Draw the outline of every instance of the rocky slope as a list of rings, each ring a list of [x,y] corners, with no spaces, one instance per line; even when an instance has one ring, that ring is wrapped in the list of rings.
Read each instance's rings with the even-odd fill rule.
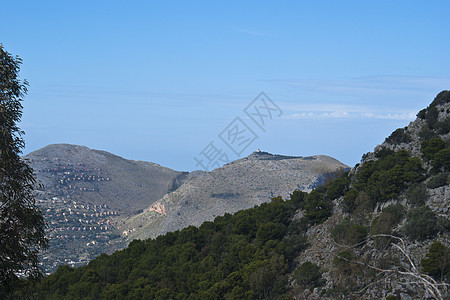
[[[368,171],[363,166],[382,159],[381,152],[387,149],[395,151],[405,150],[413,157],[419,160],[426,173],[419,181],[387,201],[378,201],[374,207],[357,208],[351,212],[344,206],[348,192],[343,196],[333,201],[333,214],[326,222],[310,227],[306,233],[310,247],[298,256],[297,260],[300,265],[306,262],[312,262],[321,268],[322,283],[307,287],[301,285],[292,277],[291,286],[295,299],[334,299],[343,297],[347,299],[385,299],[389,296],[393,299],[450,299],[449,288],[441,283],[437,285],[439,292],[435,290],[429,284],[428,291],[419,276],[425,276],[421,267],[421,261],[426,255],[432,243],[437,241],[450,248],[449,226],[450,214],[449,156],[445,163],[438,168],[435,161],[424,159],[424,143],[434,138],[443,140],[442,153],[448,153],[450,141],[450,91],[441,92],[429,107],[418,114],[418,118],[406,127],[397,130],[372,152],[364,155],[362,161],[351,172],[352,183],[348,189],[354,188],[357,184],[359,173]],[[346,245],[336,241],[333,231],[344,219],[369,232],[368,239],[357,245]],[[382,233],[398,236],[382,247],[377,243],[377,239],[370,236],[381,232],[375,229],[384,209],[395,206],[404,210],[399,222],[389,225]],[[429,234],[421,238],[415,238],[407,229],[407,224],[413,222],[412,212],[428,207],[435,213],[426,219],[415,220],[417,225],[413,228],[413,232],[424,232]],[[445,180],[438,187],[433,181],[439,176]],[[426,228],[429,224],[435,224],[433,230]],[[421,186],[423,191],[412,188],[417,186]],[[299,210],[298,217],[303,214]],[[389,219],[383,218],[388,224]]]
[[[294,190],[301,190],[308,191],[322,182],[327,175],[349,167],[330,157],[321,155],[308,157],[292,157],[272,154],[265,152],[254,152],[247,157],[235,161],[213,171],[201,174],[185,183],[175,191],[166,195],[143,212],[128,219],[120,226],[121,230],[130,240],[136,238],[144,239],[184,228],[190,225],[199,226],[205,221],[213,220],[217,216],[252,207],[265,202],[276,196],[281,196],[285,198]]]
[[[122,219],[139,212],[159,199],[170,190],[178,177],[182,177],[183,173],[160,166],[154,163],[128,160],[104,151],[95,150],[82,146],[63,144],[56,144],[44,147],[25,156],[35,171],[39,185],[36,194],[37,203],[43,212],[48,224],[48,236],[50,243],[49,250],[42,254],[41,262],[46,272],[53,272],[60,264],[68,264],[74,266],[82,265],[103,252],[111,253],[115,250],[123,248],[126,244],[115,225]]]
[[[154,163],[128,160],[104,151],[93,150],[83,146],[60,144],[48,146],[24,156],[35,170],[40,186],[36,197],[39,206],[45,214],[49,227],[50,249],[42,255],[43,267],[50,272],[54,271],[58,265],[67,264],[74,266],[82,265],[103,252],[109,253],[122,248],[134,238],[154,237],[165,232],[179,229],[192,225],[196,226],[219,215],[230,213],[265,202],[278,195],[285,197],[295,189],[308,190],[319,184],[334,172],[348,167],[328,156],[298,157],[290,157],[257,152],[210,172],[196,171],[191,173],[175,171],[158,165]]]

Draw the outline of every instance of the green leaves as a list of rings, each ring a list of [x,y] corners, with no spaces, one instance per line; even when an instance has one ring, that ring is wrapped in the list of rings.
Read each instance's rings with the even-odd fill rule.
[[[432,238],[438,232],[437,225],[437,220],[436,216],[432,210],[427,206],[421,206],[416,208],[409,211],[407,215],[407,221],[404,227],[405,234],[412,239],[420,240],[424,240],[428,238]]]
[[[367,236],[367,229],[363,226],[351,223],[348,219],[346,219],[338,225],[333,229],[331,233],[331,237],[339,244],[349,246],[354,246],[364,241]]]
[[[252,209],[240,211],[233,215],[227,214],[222,217],[218,217],[212,222],[206,222],[198,228],[192,226],[154,239],[143,241],[136,240],[130,243],[128,248],[110,255],[102,255],[85,266],[74,270],[67,267],[61,268],[53,275],[43,279],[37,287],[42,298],[77,298],[81,297],[109,299],[133,299],[147,297],[154,299],[243,299],[253,299],[258,296],[267,298],[283,294],[287,283],[286,276],[288,265],[306,245],[306,240],[300,232],[286,236],[296,209],[291,200],[286,202],[276,197],[272,202],[262,204]]]
[[[429,275],[434,277],[436,279],[442,281],[446,278],[450,281],[450,251],[448,247],[437,241],[435,241],[430,247],[426,257],[422,259],[421,264],[422,270]]]
[[[22,98],[27,92],[27,82],[19,80],[19,75],[21,59],[13,56],[4,50],[3,45],[0,44],[0,184],[1,188],[0,199],[0,294],[7,296],[13,286],[12,282],[17,278],[16,273],[21,272],[34,277],[39,276],[38,255],[39,251],[47,246],[47,241],[45,237],[45,223],[41,213],[36,207],[33,192],[35,181],[33,171],[26,162],[21,159],[20,154],[24,144],[22,137],[23,133],[16,124],[20,121],[22,114]]]

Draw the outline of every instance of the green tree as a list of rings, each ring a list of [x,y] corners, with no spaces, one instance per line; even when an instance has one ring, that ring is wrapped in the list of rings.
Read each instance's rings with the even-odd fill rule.
[[[353,246],[360,243],[364,241],[367,235],[367,229],[363,226],[351,223],[348,219],[344,219],[341,223],[334,227],[331,233],[331,236],[337,243],[342,244],[349,246]]]
[[[424,205],[428,197],[428,193],[425,184],[422,183],[420,184],[411,185],[408,190],[406,194],[407,198],[411,204],[418,206]]]
[[[441,150],[445,148],[445,144],[441,138],[440,137],[436,137],[427,141],[423,141],[421,144],[421,149],[424,159],[425,157],[428,161],[429,160],[433,159],[435,154],[439,152]]]
[[[432,238],[438,231],[437,226],[437,219],[435,214],[429,207],[425,205],[416,208],[409,211],[407,215],[407,221],[404,227],[405,234],[410,238],[414,240],[424,240],[428,238]]]
[[[42,215],[36,206],[33,191],[35,184],[35,179],[32,168],[19,156],[24,146],[23,133],[16,124],[21,121],[22,111],[22,97],[26,94],[28,82],[19,80],[20,65],[23,61],[18,57],[14,57],[3,48],[0,43],[0,185],[1,189],[0,199],[0,294],[4,295],[10,292],[13,282],[17,279],[16,272],[23,272],[27,275],[36,276],[40,274],[38,266],[38,254],[40,250],[46,247],[47,243],[45,236],[45,223]]]
[[[438,280],[443,281],[447,276],[447,280],[450,273],[450,251],[446,246],[436,240],[430,247],[428,252],[425,258],[421,260],[421,265],[424,272]]]
[[[308,261],[301,265],[296,269],[294,273],[294,277],[297,281],[300,284],[309,287],[314,287],[319,286],[322,280],[322,275],[320,271],[320,267],[316,264]]]

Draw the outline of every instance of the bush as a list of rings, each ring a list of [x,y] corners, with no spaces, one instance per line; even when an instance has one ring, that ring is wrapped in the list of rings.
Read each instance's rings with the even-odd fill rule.
[[[441,104],[445,104],[450,102],[450,91],[446,90],[443,90],[438,94],[430,105],[430,107],[436,106]]]
[[[450,119],[445,119],[445,120],[441,122],[437,122],[435,125],[435,127],[439,134],[446,134],[450,132]]]
[[[378,158],[382,158],[386,157],[390,155],[395,155],[395,151],[392,150],[384,147],[379,150],[375,152],[375,156]]]
[[[421,151],[423,155],[424,158],[428,160],[432,160],[433,159],[435,154],[439,152],[441,150],[445,148],[445,144],[443,140],[439,137],[436,137],[429,140],[423,141],[421,144]]]
[[[435,107],[429,107],[426,114],[425,119],[430,127],[430,128],[434,129],[437,122],[438,122],[438,118],[439,112],[437,108]]]
[[[406,194],[407,198],[411,204],[415,205],[416,206],[421,206],[425,204],[426,200],[428,197],[428,192],[426,188],[425,184],[417,184],[410,186]]]
[[[442,170],[445,172],[450,171],[450,149],[446,148],[441,150],[434,155],[432,164],[436,171]]]
[[[400,222],[404,215],[405,209],[401,204],[397,204],[386,207],[378,217],[373,220],[370,232],[372,235],[383,234],[391,234],[395,226]],[[384,247],[388,245],[391,239],[387,237],[375,237],[375,244],[379,247]]]
[[[300,284],[309,287],[315,287],[320,285],[322,280],[322,275],[320,271],[320,267],[316,264],[308,261],[301,265],[296,269],[294,273],[294,277],[297,281]]]
[[[405,129],[401,128],[399,128],[393,132],[387,139],[386,137],[386,142],[391,143],[389,144],[394,144],[407,143],[411,142],[411,138],[410,137],[405,131]]]
[[[423,240],[434,237],[437,232],[437,219],[435,213],[427,206],[422,206],[416,208],[409,211],[407,215],[407,221],[405,225],[404,230],[405,234],[410,238],[414,240]]]
[[[436,240],[430,247],[426,257],[422,259],[421,264],[422,270],[427,274],[433,277],[437,280],[444,281],[445,277],[449,280],[450,270],[450,251],[446,246]]]
[[[352,252],[348,250],[344,250],[337,254],[333,260],[333,263],[335,266],[340,272],[341,273],[345,275],[351,275],[353,272],[355,268],[354,263],[351,262],[355,259],[355,255]]]
[[[449,178],[450,173],[446,172],[444,173],[440,173],[430,178],[427,184],[427,187],[432,189],[443,186],[449,183],[450,176]]]
[[[356,180],[353,185],[357,189],[364,192],[373,200],[373,204],[380,201],[385,201],[395,197],[405,188],[411,183],[417,182],[423,179],[424,170],[421,163],[420,159],[415,157],[410,157],[410,154],[404,150],[400,150],[395,153],[395,155],[389,154],[386,156],[375,161],[370,161],[366,162],[361,166],[356,175]]]
[[[367,234],[367,229],[363,226],[351,223],[348,219],[346,219],[338,225],[332,230],[331,236],[337,243],[350,246],[358,244],[362,242],[366,238]]]
[[[351,213],[353,212],[356,207],[356,203],[355,201],[357,198],[359,193],[358,192],[356,189],[350,189],[345,195],[342,204],[344,212]]]
[[[324,222],[332,214],[331,211],[330,204],[325,202],[323,194],[320,193],[314,190],[306,197],[304,208],[305,212],[305,217],[309,220],[310,224],[319,224]]]
[[[427,126],[423,126],[425,127],[419,132],[419,138],[422,140],[427,141],[433,138],[438,137],[438,135],[432,130],[430,130]]]
[[[342,175],[326,185],[326,193],[325,200],[330,201],[331,201],[340,197],[344,195],[345,191],[347,190],[350,183],[350,179],[348,175],[348,171]]]

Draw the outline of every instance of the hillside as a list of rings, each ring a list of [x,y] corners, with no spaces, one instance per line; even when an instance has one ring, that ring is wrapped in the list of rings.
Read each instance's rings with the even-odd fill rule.
[[[43,212],[49,225],[48,234],[50,241],[50,247],[42,256],[41,261],[46,272],[53,272],[60,264],[69,264],[75,266],[82,265],[103,252],[111,253],[115,250],[123,248],[126,244],[116,226],[119,221],[149,206],[168,192],[172,185],[183,173],[166,168],[153,163],[128,160],[104,151],[95,150],[82,146],[63,144],[56,144],[44,147],[25,156],[34,170],[40,185],[36,194],[37,203]]]
[[[42,185],[37,192],[36,199],[49,225],[50,248],[42,256],[41,262],[46,273],[53,272],[60,265],[80,266],[104,252],[110,253],[123,248],[134,238],[145,238],[192,225],[198,225],[207,220],[211,220],[216,216],[250,207],[270,200],[274,193],[285,195],[293,189],[307,190],[321,182],[328,174],[346,166],[331,158],[323,156],[305,158],[297,157],[289,157],[259,152],[211,172],[195,171],[191,173],[175,171],[158,165],[154,163],[128,160],[104,151],[99,151],[76,145],[59,144],[47,146],[26,156],[36,173],[38,181]]]
[[[211,221],[217,216],[249,208],[268,201],[275,196],[288,197],[289,193],[295,190],[309,191],[314,187],[322,183],[326,177],[343,170],[348,167],[333,158],[321,155],[308,157],[291,157],[271,154],[266,152],[254,152],[247,157],[238,160],[210,172],[200,174],[188,181],[175,191],[166,195],[143,212],[128,219],[120,227],[121,231],[125,232],[130,240],[137,238],[144,239],[184,228],[190,225],[199,226],[205,221]]]
[[[40,299],[290,299],[448,299],[450,278],[450,184],[450,91],[440,93],[428,107],[418,113],[418,118],[407,127],[394,131],[374,152],[365,154],[360,163],[351,170],[309,192],[293,191],[287,199],[277,197],[256,207],[217,217],[211,222],[205,222],[199,227],[193,226],[143,241],[135,240],[125,249],[110,255],[102,255],[82,268],[62,267],[53,275],[36,282],[25,282],[23,292]],[[252,157],[237,162],[252,161]]]
[[[104,151],[95,150],[82,146],[63,144],[53,144],[33,152],[23,158],[27,159],[35,171],[39,182],[43,184],[43,189],[40,195],[64,197],[74,200],[80,200],[98,205],[106,204],[112,209],[125,216],[129,215],[140,209],[147,207],[167,193],[175,177],[182,173],[153,163],[128,160]]]

